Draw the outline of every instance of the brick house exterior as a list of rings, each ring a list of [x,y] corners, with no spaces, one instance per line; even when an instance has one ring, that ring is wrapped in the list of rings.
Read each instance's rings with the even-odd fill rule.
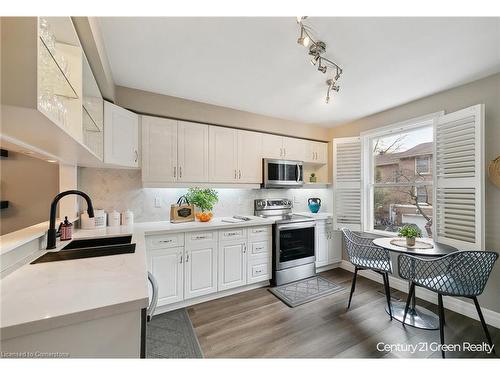
[[[432,217],[433,212],[432,205],[432,186],[414,188],[402,187],[376,189],[375,202],[375,228],[385,230],[388,226],[397,227],[388,230],[395,230],[404,224],[414,223],[420,227],[425,237],[428,232],[425,227],[427,221],[415,204],[413,196],[417,196],[419,205],[424,214]],[[433,182],[433,142],[426,142],[415,146],[407,151],[381,154],[375,155],[375,183],[411,183],[428,181]],[[413,194],[409,194],[411,189]]]

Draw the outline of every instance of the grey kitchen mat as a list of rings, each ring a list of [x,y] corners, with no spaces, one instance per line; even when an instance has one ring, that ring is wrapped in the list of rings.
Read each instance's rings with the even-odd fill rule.
[[[319,276],[315,276],[310,278],[297,281],[287,284],[271,288],[268,290],[272,293],[286,304],[292,308],[303,304],[320,298],[324,296],[344,290],[344,288],[330,281]]]
[[[203,356],[199,343],[188,314],[185,308],[176,310],[153,316],[150,322],[147,323],[146,344],[146,358],[203,358]]]

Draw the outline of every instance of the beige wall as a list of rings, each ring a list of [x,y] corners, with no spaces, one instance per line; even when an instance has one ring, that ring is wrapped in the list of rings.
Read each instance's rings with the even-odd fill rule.
[[[329,141],[329,129],[314,125],[310,125],[256,114],[224,107],[207,104],[175,97],[157,94],[140,90],[116,86],[116,104],[134,111],[148,114],[206,123],[267,132],[272,133],[316,140]]]
[[[3,158],[0,162],[1,186],[1,200],[9,200],[9,208],[0,211],[0,235],[12,232],[48,220],[49,216],[50,203],[59,190],[59,168],[58,164],[54,164],[18,153],[9,152],[9,158]]]
[[[500,155],[500,73],[492,76],[452,89],[414,101],[344,125],[330,129],[331,138],[354,136],[364,131],[437,111],[444,110],[448,113],[477,104],[485,103],[485,157],[486,163]],[[494,186],[486,177],[485,225],[486,229],[486,249],[500,252],[500,189]],[[496,266],[490,279],[486,290],[480,300],[484,307],[500,312],[500,295],[498,291],[500,284],[500,261]]]

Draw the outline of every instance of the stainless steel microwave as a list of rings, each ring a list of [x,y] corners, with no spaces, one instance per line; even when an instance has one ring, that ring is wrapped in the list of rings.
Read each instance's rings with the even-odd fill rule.
[[[303,174],[303,161],[296,161],[276,159],[263,159],[263,182],[262,186],[265,188],[298,188],[302,187],[304,183]]]

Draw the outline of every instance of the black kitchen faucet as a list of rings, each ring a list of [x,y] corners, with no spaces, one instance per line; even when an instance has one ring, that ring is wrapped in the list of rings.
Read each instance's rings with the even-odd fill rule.
[[[51,204],[50,213],[50,223],[47,235],[47,249],[52,249],[56,248],[56,242],[57,232],[55,228],[56,214],[57,205],[60,199],[68,195],[80,195],[86,200],[87,204],[87,210],[89,218],[94,218],[94,212],[92,202],[89,196],[85,193],[81,191],[77,190],[69,190],[60,193],[55,196]]]

